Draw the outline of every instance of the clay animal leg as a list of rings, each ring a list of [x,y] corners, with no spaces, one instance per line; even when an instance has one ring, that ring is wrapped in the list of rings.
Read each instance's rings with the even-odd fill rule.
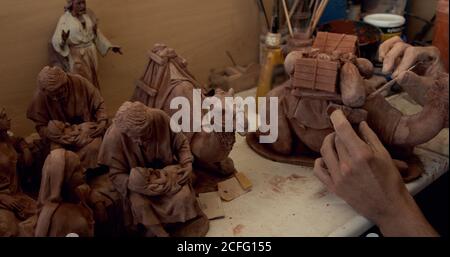
[[[278,97],[279,101],[278,116],[278,136],[277,141],[270,145],[273,150],[283,155],[288,155],[292,152],[293,148],[293,141],[292,134],[290,126],[289,121],[282,105],[283,97],[286,92],[287,84],[284,84],[274,89],[268,93],[266,107],[270,106],[269,101],[269,97]],[[266,108],[266,118],[270,117],[270,108]],[[259,134],[262,132],[258,132]]]
[[[368,112],[368,122],[371,127],[377,134],[385,144],[406,147],[413,147],[429,141],[439,133],[443,128],[448,127],[448,76],[427,90],[422,111],[413,115],[404,115],[399,111],[393,107],[380,95],[368,99],[364,107]]]

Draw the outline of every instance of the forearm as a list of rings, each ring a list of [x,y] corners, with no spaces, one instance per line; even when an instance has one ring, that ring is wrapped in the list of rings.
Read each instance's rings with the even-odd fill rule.
[[[396,206],[396,213],[382,217],[376,222],[381,231],[384,236],[389,237],[435,237],[439,235],[429,223],[424,216],[412,197],[408,195],[403,203]]]
[[[174,146],[176,149],[178,160],[180,165],[192,164],[193,160],[193,156],[191,151],[189,142],[186,137],[183,134],[179,133],[175,135]]]

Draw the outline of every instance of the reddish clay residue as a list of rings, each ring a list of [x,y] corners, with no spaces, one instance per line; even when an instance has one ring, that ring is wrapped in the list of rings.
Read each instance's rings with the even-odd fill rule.
[[[300,179],[305,179],[306,177],[295,174],[293,174],[287,177],[277,176],[272,177],[269,181],[269,184],[272,185],[272,191],[276,192],[277,193],[281,193],[284,186],[287,181],[296,181]]]
[[[233,235],[237,235],[241,233],[244,227],[244,225],[240,224],[236,226],[233,228]]]
[[[291,175],[286,179],[291,180],[303,179],[307,178],[305,176],[301,176],[296,174],[293,174]]]
[[[315,193],[314,197],[319,199],[326,196],[328,193],[329,192],[325,189],[322,190],[316,193]]]

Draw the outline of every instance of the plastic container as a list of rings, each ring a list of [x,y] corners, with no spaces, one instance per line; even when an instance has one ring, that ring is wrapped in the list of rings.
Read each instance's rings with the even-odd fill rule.
[[[368,15],[364,17],[364,22],[368,23],[377,27],[382,31],[382,35],[381,40],[384,41],[392,37],[397,36],[401,36],[403,32],[406,20],[403,16],[398,15],[394,14],[380,13],[378,14],[374,14]]]

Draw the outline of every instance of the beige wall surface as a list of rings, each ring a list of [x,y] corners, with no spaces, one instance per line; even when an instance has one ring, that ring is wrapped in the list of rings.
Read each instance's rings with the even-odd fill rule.
[[[240,65],[258,61],[258,40],[260,28],[257,4],[252,0],[87,0],[88,7],[94,11],[99,19],[99,27],[111,41],[123,46],[124,56],[119,56],[111,53],[105,58],[100,58],[100,80],[102,91],[110,116],[114,113],[123,101],[129,100],[134,86],[133,82],[141,75],[147,61],[146,52],[156,43],[164,43],[176,49],[178,53],[188,60],[190,69],[200,82],[206,83],[210,69],[227,66],[231,64],[225,53],[228,49]],[[4,106],[13,121],[13,132],[19,135],[26,135],[34,131],[33,124],[26,119],[26,110],[36,86],[36,75],[47,62],[47,43],[52,34],[58,19],[62,13],[65,0],[1,0],[0,17],[0,84],[0,107]]]

